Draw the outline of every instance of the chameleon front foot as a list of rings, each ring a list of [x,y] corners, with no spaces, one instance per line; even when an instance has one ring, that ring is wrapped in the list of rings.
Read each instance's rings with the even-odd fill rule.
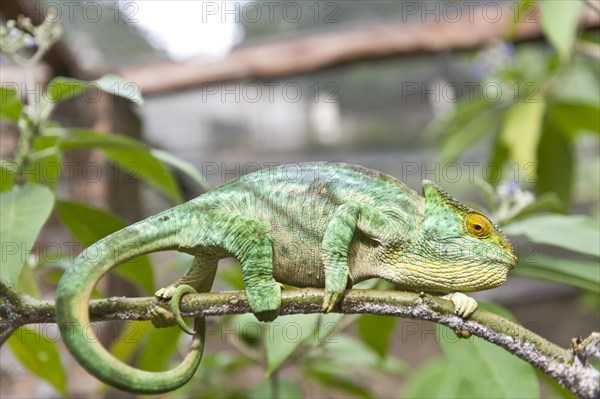
[[[195,335],[195,331],[188,327],[181,315],[179,304],[182,297],[187,294],[194,294],[198,292],[192,287],[185,284],[175,286],[171,286],[158,290],[155,294],[156,297],[163,300],[170,300],[172,315],[168,315],[171,317],[166,317],[162,312],[158,312],[159,308],[153,309],[153,316],[152,321],[155,326],[160,327],[171,326],[176,324],[185,332],[191,335]]]
[[[165,287],[158,290],[158,291],[153,295],[159,299],[168,300],[170,300],[171,299],[177,287],[172,285],[171,286]]]
[[[455,309],[455,314],[463,318],[467,318],[473,314],[477,308],[478,304],[477,304],[476,300],[464,294],[459,292],[455,292],[441,297],[444,299],[450,300],[454,305]]]
[[[341,273],[333,274],[332,272],[327,280],[326,280],[324,296],[322,306],[323,312],[327,313],[331,312],[336,305],[342,300],[346,289],[352,288],[352,281],[345,267],[341,267]]]
[[[333,309],[341,299],[343,295],[343,291],[327,291],[326,289],[324,296],[322,307],[323,312],[328,313],[332,311]]]

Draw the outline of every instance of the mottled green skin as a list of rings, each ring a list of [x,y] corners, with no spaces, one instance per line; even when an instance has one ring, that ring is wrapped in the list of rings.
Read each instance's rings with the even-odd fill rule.
[[[507,240],[496,227],[487,238],[476,238],[465,229],[465,216],[474,212],[451,198],[431,182],[424,181],[425,199],[390,176],[360,167],[342,164],[312,163],[267,169],[245,176],[188,202],[126,228],[96,243],[77,258],[61,280],[57,294],[57,319],[67,346],[84,367],[107,383],[136,392],[162,392],[180,387],[193,375],[202,354],[203,325],[197,325],[195,352],[177,369],[163,373],[150,373],[134,369],[112,358],[99,344],[86,342],[82,329],[89,322],[87,305],[92,288],[106,272],[129,258],[150,252],[173,249],[192,254],[196,257],[188,273],[174,284],[155,293],[160,298],[168,299],[186,284],[201,292],[210,291],[218,261],[232,255],[240,261],[250,306],[259,320],[272,320],[277,316],[280,303],[280,283],[301,287],[325,287],[323,310],[330,311],[338,303],[346,287],[353,283],[375,277],[383,278],[404,289],[440,293],[468,292],[496,287],[505,281],[507,273],[517,261]],[[86,259],[86,252],[95,255]]]

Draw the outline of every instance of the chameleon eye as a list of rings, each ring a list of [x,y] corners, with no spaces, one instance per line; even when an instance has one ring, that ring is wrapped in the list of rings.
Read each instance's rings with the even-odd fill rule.
[[[471,213],[466,216],[465,221],[466,228],[469,233],[474,236],[480,238],[485,238],[489,236],[492,231],[492,225],[490,221],[484,216],[480,214],[476,213]]]

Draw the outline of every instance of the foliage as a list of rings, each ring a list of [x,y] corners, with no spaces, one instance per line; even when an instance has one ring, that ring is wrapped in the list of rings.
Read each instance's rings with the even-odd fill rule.
[[[542,28],[555,50],[535,44],[514,45],[508,42],[497,42],[478,54],[474,61],[474,73],[480,77],[480,91],[465,97],[444,116],[434,121],[428,128],[428,135],[441,138],[441,157],[443,162],[452,162],[474,145],[483,142],[489,143],[488,161],[494,163],[498,171],[497,176],[485,176],[494,186],[500,182],[499,176],[516,175],[510,171],[518,168],[519,183],[533,184],[538,194],[554,193],[560,201],[559,206],[562,211],[568,211],[573,197],[576,144],[590,135],[597,138],[600,133],[600,97],[597,90],[600,83],[596,59],[584,53],[575,53],[576,45],[598,47],[598,42],[576,37],[576,29],[582,6],[582,1],[552,1],[540,3]],[[521,1],[524,5],[532,1]]]
[[[597,68],[597,60],[576,52],[578,44],[598,47],[598,42],[576,37],[577,24],[582,8],[582,1],[539,3],[543,31],[555,51],[535,45],[522,45],[515,47],[507,42],[498,43],[480,53],[475,61],[482,85],[489,84],[498,88],[500,101],[492,101],[484,95],[463,99],[454,109],[430,125],[429,134],[441,135],[441,155],[444,162],[454,161],[472,146],[486,138],[490,144],[488,160],[495,165],[501,176],[514,176],[514,182],[502,181],[496,176],[483,175],[488,181],[477,181],[493,219],[503,226],[506,233],[524,237],[530,241],[517,250],[520,260],[516,274],[568,284],[598,293],[598,260],[600,256],[600,239],[597,221],[584,215],[539,214],[540,211],[569,211],[572,202],[578,159],[575,155],[576,147],[585,142],[597,146],[600,132],[600,96],[597,90],[600,80]],[[558,247],[564,250],[560,257],[540,254],[541,245]],[[534,4],[529,0],[520,1],[522,10]],[[595,184],[586,176],[587,184]],[[535,196],[529,189],[535,190]]]
[[[516,47],[508,42],[498,43],[478,54],[474,64],[482,84],[497,87],[499,97],[491,101],[485,94],[463,99],[445,115],[432,122],[426,133],[441,138],[440,152],[443,163],[453,162],[475,145],[486,142],[489,147],[488,164],[493,164],[499,172],[476,181],[491,216],[507,234],[524,237],[527,241],[520,240],[516,249],[520,261],[513,274],[570,285],[598,298],[600,283],[600,238],[597,220],[583,215],[564,215],[572,207],[578,159],[576,155],[577,146],[588,142],[597,147],[600,130],[600,97],[597,89],[600,83],[597,67],[597,60],[575,50],[589,44],[598,49],[598,41],[583,37],[577,38],[577,25],[583,2],[553,1],[539,3],[543,31],[554,50],[527,44]],[[441,345],[446,358],[432,361],[412,376],[404,393],[407,397],[540,397],[533,370],[519,361],[511,365],[512,359],[495,358],[495,348],[477,340],[470,345],[450,345],[442,339]],[[555,384],[548,384],[560,397],[566,394]],[[503,382],[499,382],[504,373],[520,370]],[[530,0],[521,0],[521,10],[535,3]],[[485,375],[489,364],[495,365],[493,375]],[[515,176],[514,181],[501,181],[499,176]],[[440,336],[447,336],[445,328],[439,328]],[[597,213],[597,197],[591,208]]]
[[[523,247],[516,274],[564,283],[598,296],[598,260],[600,255],[597,225],[586,216],[566,216],[548,211],[567,211],[571,204],[577,159],[575,149],[582,137],[600,135],[600,96],[588,89],[598,87],[597,72],[589,68],[585,57],[576,53],[576,23],[582,4],[575,2],[544,2],[541,24],[554,50],[525,45],[516,48],[506,43],[500,45],[506,52],[505,59],[489,61],[489,51],[481,53],[477,62],[487,65],[481,81],[500,85],[501,101],[490,102],[483,96],[464,100],[429,127],[430,134],[441,135],[440,156],[445,163],[455,160],[473,146],[488,139],[490,144],[489,159],[505,168],[514,160],[526,173],[528,165],[533,165],[535,195],[519,182],[501,184],[495,180],[477,182],[491,215],[509,234],[525,236],[533,244],[531,253]],[[458,340],[448,328],[437,328],[443,356],[413,371],[389,350],[397,325],[397,319],[373,316],[305,315],[282,317],[270,325],[258,324],[251,314],[219,319],[208,339],[225,338],[235,351],[206,354],[195,379],[167,397],[302,397],[307,385],[315,384],[344,396],[374,398],[373,386],[363,383],[367,379],[404,377],[408,383],[401,393],[407,397],[539,397],[538,378],[530,366],[501,349],[478,339]],[[30,295],[39,295],[36,276],[50,264],[65,266],[65,259],[57,256],[54,261],[29,255],[42,227],[53,211],[69,233],[85,246],[125,226],[125,222],[109,212],[59,196],[58,187],[64,153],[79,149],[100,149],[108,159],[177,204],[183,197],[171,169],[184,173],[203,189],[208,189],[202,174],[191,164],[125,136],[59,126],[49,118],[57,105],[91,88],[143,105],[143,99],[117,76],[107,76],[93,82],[61,77],[52,80],[36,102],[32,94],[25,105],[14,87],[1,87],[0,119],[17,126],[20,136],[17,157],[0,160],[0,229],[2,249],[19,242],[0,269],[0,276]],[[109,350],[118,358],[150,371],[167,368],[187,342],[178,328],[155,330],[148,322],[130,322]],[[25,368],[46,381],[62,395],[67,395],[67,377],[55,344],[36,331],[21,329],[9,341],[10,348]],[[19,25],[9,21],[0,32],[3,53],[29,71],[60,35],[61,28],[49,21],[36,28],[23,19]],[[154,269],[149,258],[141,256],[114,270],[147,294],[154,292]],[[230,267],[219,273],[220,281],[234,288],[243,287],[240,271]],[[234,376],[260,369],[265,377],[253,387],[236,382]],[[565,250],[561,257],[535,252],[541,244]],[[36,49],[30,59],[21,56],[33,43]],[[488,304],[497,313],[508,315],[507,310]],[[348,331],[354,325],[357,329],[357,338]]]
[[[528,364],[515,357],[498,347],[477,337],[473,337],[467,340],[458,338],[454,332],[443,326],[438,326],[437,330],[440,344],[444,354],[444,360],[436,359],[425,365],[422,369],[415,372],[404,393],[404,397],[411,398],[479,397],[490,398],[535,398],[540,396],[538,381],[533,368]],[[513,316],[506,310],[498,306],[480,302],[480,306],[509,319],[515,320]],[[431,384],[433,380],[441,382],[438,384]]]
[[[119,217],[107,211],[61,197],[57,188],[62,173],[64,153],[79,149],[96,149],[102,151],[110,161],[163,194],[176,203],[182,200],[180,190],[167,164],[198,180],[199,173],[185,162],[149,149],[142,143],[119,134],[111,134],[74,128],[63,128],[50,119],[56,105],[90,90],[121,97],[140,105],[144,102],[136,89],[116,76],[109,75],[92,82],[62,77],[54,78],[43,92],[36,91],[28,78],[28,103],[24,104],[14,87],[4,86],[0,88],[1,103],[0,119],[16,126],[20,134],[18,151],[14,159],[0,159],[1,182],[0,187],[0,229],[1,245],[4,251],[0,277],[30,295],[39,296],[36,276],[48,264],[65,265],[69,255],[58,253],[41,256],[31,255],[33,246],[43,226],[53,212],[69,232],[85,247],[127,225]],[[31,69],[44,53],[60,36],[62,29],[49,18],[40,26],[34,27],[29,19],[23,18],[19,22],[9,21],[0,28],[0,38],[3,53],[23,68],[30,79]],[[67,394],[66,376],[55,343],[36,331],[22,328],[9,339],[9,346],[15,355],[28,370],[48,382],[62,394]],[[180,334],[178,330],[151,330],[145,327],[141,343],[148,343],[158,349],[140,357],[139,362],[142,366],[162,367],[175,349]],[[138,257],[117,268],[113,273],[137,286],[147,296],[155,291],[153,269],[149,257]],[[116,345],[112,350],[124,359],[141,347],[135,340],[124,340],[124,345]],[[164,338],[173,343],[171,348],[155,344]],[[24,54],[31,48],[36,49],[28,59]],[[53,278],[56,283],[60,275]]]

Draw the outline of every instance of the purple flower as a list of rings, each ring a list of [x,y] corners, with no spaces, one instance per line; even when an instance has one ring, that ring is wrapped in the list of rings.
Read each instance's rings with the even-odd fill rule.
[[[515,48],[513,44],[499,40],[494,42],[479,53],[476,58],[473,67],[473,72],[478,78],[482,78],[488,75],[496,72],[512,62],[515,54]]]
[[[37,46],[37,42],[35,38],[34,37],[30,35],[26,35],[25,37],[25,41],[26,47],[31,48]]]
[[[511,181],[503,181],[498,187],[498,193],[502,196],[510,197],[514,197],[519,193],[522,191],[520,186],[517,182]]]
[[[17,38],[21,36],[22,34],[22,33],[19,29],[15,27],[15,28],[10,29],[9,34],[11,36],[14,38]]]

